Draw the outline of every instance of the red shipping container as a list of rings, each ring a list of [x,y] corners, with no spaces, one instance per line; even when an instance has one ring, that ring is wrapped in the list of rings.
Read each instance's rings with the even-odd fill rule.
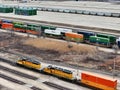
[[[2,23],[2,24],[1,28],[6,29],[13,29],[13,24],[9,23]]]

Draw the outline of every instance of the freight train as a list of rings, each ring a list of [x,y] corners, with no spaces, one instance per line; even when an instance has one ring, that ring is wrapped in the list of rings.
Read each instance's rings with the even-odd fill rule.
[[[69,41],[73,41],[79,43],[84,43],[96,45],[107,47],[113,47],[111,46],[116,45],[120,48],[120,39],[113,35],[106,34],[100,33],[96,33],[87,31],[79,30],[78,32],[74,32],[74,30],[70,29],[61,28],[52,26],[42,25],[37,25],[26,23],[21,22],[17,22],[9,20],[2,19],[0,22],[0,28],[5,29],[21,32],[26,33],[32,34],[40,36],[50,37],[59,39],[63,39]]]
[[[59,78],[63,78],[68,80],[75,81],[79,82],[83,84],[91,87],[91,86],[101,90],[101,89],[104,90],[117,90],[117,80],[109,77],[107,77],[103,75],[101,75],[94,73],[82,71],[77,75],[76,76],[72,70],[69,70],[62,67],[53,65],[43,66],[43,64],[38,61],[29,59],[27,58],[23,58],[19,59],[16,63],[17,65],[21,65],[27,67],[37,70],[40,70],[38,71],[42,72],[52,75],[59,77]]]

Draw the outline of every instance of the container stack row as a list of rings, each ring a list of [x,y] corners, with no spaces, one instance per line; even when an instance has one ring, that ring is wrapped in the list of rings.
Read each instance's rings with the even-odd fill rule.
[[[17,7],[19,8],[15,8],[15,14],[20,15],[30,16],[33,15],[37,15],[37,9],[26,7]]]
[[[0,5],[0,13],[12,13],[15,12],[13,13],[17,15],[21,15],[28,16],[37,15],[37,9],[36,8],[28,7],[16,7],[16,8],[5,5]]]
[[[13,8],[8,6],[2,5],[0,7],[0,13],[12,13],[13,12]]]

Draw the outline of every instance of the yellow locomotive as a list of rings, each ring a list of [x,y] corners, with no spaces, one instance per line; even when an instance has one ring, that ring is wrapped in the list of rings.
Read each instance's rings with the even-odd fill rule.
[[[39,70],[41,67],[41,63],[38,61],[26,58],[22,58],[20,59],[16,62],[19,66],[20,65],[30,68]]]
[[[73,72],[69,70],[57,67],[50,65],[47,67],[43,68],[43,72],[53,75],[63,78],[71,80],[73,80]]]

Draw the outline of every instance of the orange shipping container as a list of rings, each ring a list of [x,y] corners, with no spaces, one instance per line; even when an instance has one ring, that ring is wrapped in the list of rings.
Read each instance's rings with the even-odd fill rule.
[[[89,85],[99,88],[100,88],[104,90],[116,90],[117,84],[117,80],[115,79],[110,78],[103,75],[95,74],[96,73],[83,72],[81,75],[81,82],[86,84]]]
[[[26,30],[19,28],[13,28],[14,31],[25,32],[26,32]]]
[[[2,23],[2,27],[0,28],[7,29],[12,29],[13,28],[13,24],[9,23]]]
[[[0,19],[0,24],[2,24],[2,21]]]
[[[67,32],[65,34],[66,37],[77,38],[83,38],[83,36],[84,35],[75,33]]]
[[[39,32],[31,30],[26,30],[26,32],[31,34],[38,35],[39,33]]]

